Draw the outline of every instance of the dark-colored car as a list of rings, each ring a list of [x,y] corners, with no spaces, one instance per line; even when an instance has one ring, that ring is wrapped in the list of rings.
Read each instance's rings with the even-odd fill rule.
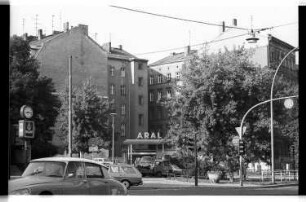
[[[108,173],[107,168],[91,160],[67,157],[51,157],[47,158],[43,158],[34,160],[31,161],[20,178],[9,180],[9,195],[18,195],[22,194],[27,195],[72,195],[70,194],[79,195],[127,195],[127,190],[125,186],[119,182],[111,178]]]
[[[135,167],[141,172],[143,176],[147,175],[151,175],[153,174],[153,170],[155,158],[150,156],[144,156],[138,159],[136,159],[135,163]]]
[[[173,174],[177,176],[180,175],[182,175],[182,169],[175,165],[170,163],[170,161],[166,161],[163,160],[159,161],[155,161],[155,165],[153,169],[153,171],[154,175],[159,177],[164,176],[173,175]]]
[[[108,171],[110,175],[110,176],[124,184],[124,185],[127,189],[131,186],[135,186],[142,185],[143,183],[142,179],[142,175],[133,165],[125,164],[114,164],[109,166]]]

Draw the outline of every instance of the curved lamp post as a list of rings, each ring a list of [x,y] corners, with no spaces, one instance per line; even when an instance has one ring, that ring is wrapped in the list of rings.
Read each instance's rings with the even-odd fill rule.
[[[294,98],[298,97],[298,95],[294,95],[296,96],[289,96],[285,97],[275,98],[272,100],[267,100],[259,103],[250,108],[244,115],[241,122],[240,127],[240,132],[239,136],[240,140],[242,140],[243,128],[243,124],[245,119],[249,112],[258,106],[259,106],[266,103],[271,102],[278,100]],[[240,186],[243,186],[243,178],[242,171],[243,173],[242,167],[243,169],[242,165],[243,161],[242,160],[242,155],[240,155]]]
[[[273,121],[273,91],[274,83],[276,76],[276,75],[284,60],[293,52],[299,48],[297,47],[295,47],[295,48],[288,52],[285,56],[281,61],[277,68],[272,81],[271,91],[270,98],[270,102],[271,118],[270,122],[271,121],[270,125],[271,131],[271,163],[272,169],[271,167],[272,175],[272,181],[273,185],[275,183],[274,166],[274,138]]]

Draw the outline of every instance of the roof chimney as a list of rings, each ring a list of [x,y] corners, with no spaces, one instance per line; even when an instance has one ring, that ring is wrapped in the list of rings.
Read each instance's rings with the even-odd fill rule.
[[[237,19],[235,17],[232,22],[233,24],[233,26],[237,26]]]
[[[122,50],[122,45],[119,45],[119,49]]]
[[[80,24],[78,26],[81,31],[84,35],[88,35],[88,25]]]
[[[105,43],[102,45],[103,49],[105,49],[109,54],[111,51],[111,42],[107,42],[109,43]]]
[[[190,45],[189,45],[187,46],[186,46],[185,50],[184,54],[185,52],[185,56],[186,56],[190,54]]]
[[[26,33],[23,34],[23,39],[26,41],[28,38],[28,34]]]
[[[64,32],[68,32],[69,30],[69,22],[66,22],[63,24]]]
[[[42,29],[38,29],[38,34],[37,32],[38,40],[41,40],[43,38]]]

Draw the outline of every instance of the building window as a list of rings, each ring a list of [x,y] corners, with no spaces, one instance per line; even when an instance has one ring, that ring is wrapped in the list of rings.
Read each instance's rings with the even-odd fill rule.
[[[121,77],[125,77],[125,68],[123,67],[122,66],[120,71],[121,73]]]
[[[115,86],[116,85],[112,84],[110,86],[110,95],[114,95],[115,93]]]
[[[143,77],[138,77],[138,85],[139,87],[143,86]]]
[[[125,127],[126,129],[125,124],[126,123],[122,123],[121,126],[121,130],[120,128],[121,133],[121,137],[125,137],[126,136],[126,132]]]
[[[126,89],[125,85],[121,85],[120,88],[120,92],[121,96],[125,96],[126,94]]]
[[[154,100],[154,93],[152,92],[149,93],[149,98],[150,100],[148,101],[153,102]]]
[[[115,68],[111,66],[110,69],[110,75],[113,76],[114,76],[114,74]]]
[[[180,79],[180,73],[178,72],[176,72],[176,78],[179,79]]]
[[[123,104],[121,106],[121,115],[125,115],[126,113],[126,106],[127,105]]]
[[[142,95],[139,95],[138,99],[139,98],[138,100],[139,102],[139,105],[143,105],[144,103],[144,99]]]
[[[154,84],[154,77],[152,76],[150,76],[149,83],[150,81],[150,85]]]
[[[138,63],[138,70],[142,70],[143,68],[143,64],[142,63]]]
[[[162,75],[158,75],[158,83],[162,83]]]
[[[171,90],[169,88],[167,91],[167,98],[171,98]]]
[[[159,102],[162,97],[162,91],[160,90],[158,90],[157,97],[157,102],[158,100]]]
[[[144,124],[144,115],[143,114],[139,114],[138,117],[138,122],[139,126],[143,126]]]
[[[167,76],[167,80],[170,81],[171,79],[171,73],[168,73]]]

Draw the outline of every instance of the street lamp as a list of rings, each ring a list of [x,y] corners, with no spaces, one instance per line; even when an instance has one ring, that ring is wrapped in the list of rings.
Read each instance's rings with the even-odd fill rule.
[[[275,183],[274,166],[274,138],[273,121],[273,91],[274,83],[276,76],[277,73],[284,60],[293,52],[299,48],[297,47],[295,47],[285,55],[285,56],[281,61],[277,68],[272,81],[271,91],[270,98],[270,107],[271,113],[270,111],[271,117],[271,121],[270,125],[271,131],[271,165],[272,177],[272,181],[273,185]]]
[[[112,118],[112,162],[114,162],[114,136],[115,128],[114,119],[116,115],[116,113],[110,113],[110,114]]]

